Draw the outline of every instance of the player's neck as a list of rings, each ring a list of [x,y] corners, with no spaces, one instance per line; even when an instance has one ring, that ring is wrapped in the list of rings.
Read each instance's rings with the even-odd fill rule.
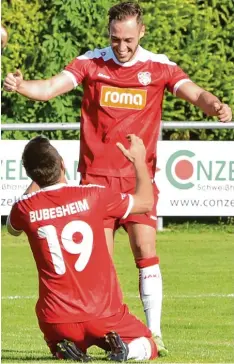
[[[123,66],[128,66],[134,64],[136,63],[134,62],[137,62],[139,56],[139,52],[140,52],[141,47],[138,43],[137,49],[136,47],[135,51],[132,56],[128,61],[124,62],[120,62],[118,58],[116,56],[112,48],[112,51],[114,56],[115,62],[122,65]]]
[[[57,183],[66,183],[67,185],[67,180],[65,176],[65,175],[64,171],[63,174],[62,172],[60,178]]]

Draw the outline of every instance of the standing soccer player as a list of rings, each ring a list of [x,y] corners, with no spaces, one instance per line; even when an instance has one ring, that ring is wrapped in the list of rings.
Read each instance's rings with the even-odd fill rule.
[[[160,127],[164,92],[166,88],[176,96],[186,100],[202,109],[205,114],[218,117],[221,122],[231,121],[232,115],[230,107],[220,101],[217,97],[201,88],[190,80],[188,76],[177,65],[162,54],[155,54],[142,48],[139,43],[145,32],[142,10],[137,2],[122,2],[109,9],[109,28],[110,46],[105,48],[89,51],[73,60],[61,73],[47,80],[25,81],[20,71],[6,75],[4,86],[7,91],[15,91],[31,99],[45,101],[69,91],[79,84],[83,84],[84,92],[81,117],[81,140],[79,170],[82,175],[82,184],[95,183],[110,186],[115,190],[130,193],[135,189],[135,179],[133,167],[121,154],[119,150],[114,150],[113,146],[118,139],[126,146],[125,133],[133,133],[137,135],[143,140],[147,150],[146,160],[152,180],[155,173],[157,157],[156,148]],[[132,215],[125,219],[107,219],[105,223],[105,231],[109,252],[113,255],[114,237],[114,232],[121,224],[126,229],[139,273],[139,287],[148,326],[155,336],[159,349],[159,355],[168,355],[162,339],[160,324],[162,300],[162,280],[159,265],[159,259],[156,254],[155,245],[157,216],[156,209],[158,197],[158,191],[156,185],[152,182],[155,196],[155,202],[151,212],[140,215]]]

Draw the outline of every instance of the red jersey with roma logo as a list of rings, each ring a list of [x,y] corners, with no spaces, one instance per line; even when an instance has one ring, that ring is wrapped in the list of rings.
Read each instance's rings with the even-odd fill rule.
[[[165,55],[152,53],[139,46],[133,60],[125,63],[119,63],[110,47],[89,51],[73,60],[63,71],[73,80],[74,86],[82,83],[84,91],[81,114],[81,133],[80,158],[78,170],[82,173],[119,177],[134,177],[134,167],[123,155],[116,146],[116,142],[120,142],[128,148],[127,134],[135,134],[143,140],[147,150],[146,161],[152,178],[155,174],[156,164],[156,144],[158,139],[160,128],[164,90],[166,89],[175,94],[180,85],[190,81],[188,77],[175,63],[170,61]]]

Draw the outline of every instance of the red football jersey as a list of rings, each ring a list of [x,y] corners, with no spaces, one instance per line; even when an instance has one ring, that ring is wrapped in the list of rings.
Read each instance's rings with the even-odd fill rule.
[[[39,297],[36,307],[37,316],[40,321],[55,323],[80,322],[90,320],[94,317],[108,317],[118,312],[122,304],[122,295],[113,263],[108,251],[104,233],[103,220],[107,215],[119,218],[128,214],[133,204],[133,196],[113,192],[103,187],[91,185],[75,187],[64,184],[58,184],[24,196],[15,203],[8,219],[8,223],[16,232],[22,230],[27,234],[33,255],[37,266],[39,279]]]
[[[190,81],[188,77],[176,64],[172,62],[164,55],[152,53],[139,46],[135,57],[131,62],[121,63],[116,59],[111,47],[89,51],[83,55],[76,58],[62,71],[73,80],[74,86],[82,83],[84,90],[81,118],[81,135],[80,158],[78,170],[82,173],[113,176],[134,177],[134,167],[122,154],[116,146],[116,142],[121,142],[127,147],[126,135],[132,133],[142,138],[147,149],[147,162],[151,176],[154,176],[156,165],[156,145],[159,133],[162,110],[162,105],[165,87],[175,94],[180,85]]]

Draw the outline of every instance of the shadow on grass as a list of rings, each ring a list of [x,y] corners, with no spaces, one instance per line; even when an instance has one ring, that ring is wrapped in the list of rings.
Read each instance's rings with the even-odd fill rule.
[[[38,360],[45,361],[49,361],[53,360],[53,357],[44,355],[43,354],[35,353],[35,351],[18,350],[2,349],[1,354],[1,360],[2,360],[14,363],[14,362],[25,361],[40,361]]]
[[[35,362],[41,361],[44,362],[56,360],[56,359],[51,356],[46,356],[42,354],[36,353],[33,351],[19,350],[15,350],[3,349],[2,351],[1,360],[5,362],[13,363],[20,362],[28,361]],[[92,361],[97,362],[107,362],[107,358],[98,356],[99,355],[91,355],[92,359]]]

